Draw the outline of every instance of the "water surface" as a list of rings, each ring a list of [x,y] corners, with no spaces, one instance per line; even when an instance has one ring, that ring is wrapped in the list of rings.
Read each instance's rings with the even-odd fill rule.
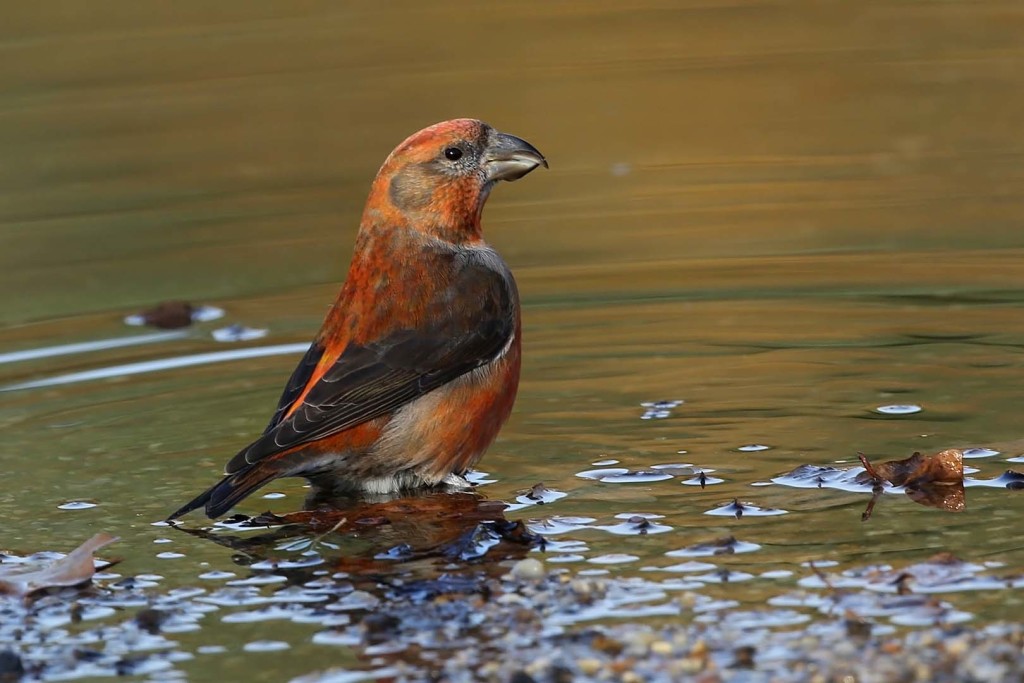
[[[0,353],[140,334],[121,319],[166,298],[221,306],[227,315],[172,340],[0,364],[2,385],[138,362],[309,341],[342,279],[368,183],[386,153],[408,133],[437,120],[470,114],[532,141],[550,158],[552,169],[496,190],[484,218],[487,235],[516,272],[524,300],[525,361],[517,410],[482,464],[485,497],[513,502],[538,483],[567,496],[507,513],[570,545],[537,556],[572,569],[655,579],[677,577],[682,559],[665,554],[730,534],[760,549],[706,560],[752,580],[700,589],[757,606],[809,574],[805,562],[837,562],[835,571],[872,563],[907,564],[943,551],[1017,575],[1024,569],[1019,523],[1024,498],[1003,488],[969,487],[966,512],[954,515],[916,506],[904,496],[885,496],[869,522],[859,522],[866,495],[760,484],[805,463],[854,467],[858,450],[882,460],[953,447],[988,447],[999,453],[967,461],[977,478],[996,478],[1024,452],[1019,406],[1024,340],[1024,128],[1024,18],[1012,3],[578,3],[469,4],[181,3],[160,11],[114,0],[99,7],[11,8],[0,30],[0,317]],[[0,394],[6,486],[0,489],[1,546],[12,551],[67,550],[100,529],[120,535],[124,574],[159,574],[163,588],[195,586],[201,573],[240,570],[225,547],[153,524],[213,481],[225,461],[261,429],[298,355],[286,353]],[[314,644],[315,626],[222,622],[214,615],[200,632],[179,638],[186,651],[213,641],[227,650],[181,666],[196,681],[214,669],[272,681],[355,660],[356,650]],[[946,598],[980,622],[1020,614],[1020,590],[962,591]],[[241,506],[243,512],[290,511],[302,505],[301,481],[276,482]],[[226,346],[209,332],[231,322],[270,331],[265,339]],[[705,513],[736,498],[787,515],[722,517]],[[268,640],[288,643],[285,652],[252,655],[243,644]],[[577,475],[602,467],[627,470],[612,482]],[[656,515],[646,533],[630,533],[630,518]],[[683,401],[651,419],[646,402]],[[878,407],[911,404],[921,411],[887,416]],[[721,483],[691,485],[701,469]]]

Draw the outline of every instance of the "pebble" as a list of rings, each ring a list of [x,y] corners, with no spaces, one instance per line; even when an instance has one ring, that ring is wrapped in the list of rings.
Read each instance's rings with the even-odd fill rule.
[[[703,658],[694,657],[687,657],[680,660],[680,670],[686,674],[694,674],[703,670],[705,662]]]
[[[628,683],[720,683],[831,683],[865,681],[928,681],[932,683],[1024,679],[1024,626],[1018,621],[969,626],[949,624],[897,630],[869,610],[819,611],[820,602],[801,600],[799,608],[818,615],[803,628],[764,626],[755,617],[760,614],[771,624],[771,606],[752,606],[691,592],[679,595],[657,583],[636,578],[574,577],[545,574],[543,563],[531,557],[513,564],[503,578],[476,578],[463,584],[449,576],[435,582],[396,583],[386,590],[368,583],[355,590],[343,577],[316,587],[321,590],[340,580],[330,605],[293,603],[297,615],[343,615],[343,623],[324,624],[322,633],[345,645],[391,680],[442,680],[452,683],[582,683],[592,681]],[[73,617],[74,602],[54,595],[28,603],[0,601],[1,674],[47,666],[53,681],[139,671],[138,666],[162,666],[169,672],[160,679],[170,681],[178,662],[204,651],[203,646],[182,647],[160,635],[167,625],[193,623],[213,605],[199,593],[165,590],[127,579],[114,584],[100,580],[90,587],[89,604],[120,615],[94,620],[81,613],[74,640],[62,629]],[[80,653],[93,652],[82,644],[103,642],[132,643],[142,638],[147,654],[129,667],[117,653],[96,651],[87,662]],[[235,608],[260,608],[280,587],[260,584],[236,587],[242,597]],[[251,642],[246,648],[267,652],[295,646],[296,640]],[[848,625],[854,619],[872,626],[851,638]],[[405,654],[411,646],[421,653],[414,664]],[[819,597],[836,600],[835,591],[823,589]],[[142,609],[136,615],[122,612],[125,604]],[[843,589],[844,599],[859,595],[856,588]],[[861,590],[860,597],[877,594]]]
[[[545,575],[545,569],[542,562],[533,558],[525,558],[517,562],[512,568],[510,572],[512,578],[522,580],[537,580],[542,579]]]
[[[952,656],[957,657],[963,657],[968,651],[969,647],[969,643],[966,637],[961,636],[953,638],[947,640],[944,645],[944,649]]]
[[[601,669],[602,664],[601,661],[595,658],[584,658],[577,661],[576,664],[581,673],[586,676],[595,676]]]

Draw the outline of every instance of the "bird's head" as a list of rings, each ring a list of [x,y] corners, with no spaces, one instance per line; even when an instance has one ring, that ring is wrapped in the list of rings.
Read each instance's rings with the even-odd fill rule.
[[[528,142],[517,137],[496,131],[484,122],[472,119],[456,119],[436,124],[414,134],[399,145],[384,162],[373,185],[363,224],[392,225],[398,223],[455,243],[473,242],[480,239],[480,215],[491,188],[499,180],[513,181],[524,176],[539,166],[548,166],[544,156]]]

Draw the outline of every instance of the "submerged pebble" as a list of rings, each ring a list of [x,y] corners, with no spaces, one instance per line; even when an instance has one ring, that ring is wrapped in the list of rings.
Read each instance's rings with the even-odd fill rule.
[[[355,589],[345,572],[312,578],[312,569],[287,569],[305,574],[305,582],[280,588],[275,584],[226,587],[207,595],[202,588],[140,589],[143,577],[134,577],[118,591],[103,583],[74,600],[50,595],[33,602],[0,601],[0,638],[11,644],[10,669],[35,667],[46,680],[127,675],[164,680],[182,678],[177,664],[199,654],[210,669],[227,648],[197,640],[192,650],[162,635],[200,630],[211,609],[221,630],[273,619],[320,626],[311,643],[354,649],[352,670],[307,674],[300,679],[311,682],[360,680],[399,667],[401,680],[441,679],[458,683],[482,680],[527,681],[606,680],[665,683],[692,675],[730,672],[727,681],[781,680],[807,682],[890,672],[902,679],[950,683],[963,680],[1018,680],[1024,672],[1024,625],[1010,623],[957,632],[949,627],[973,617],[932,593],[992,588],[1008,579],[987,576],[999,563],[978,564],[942,555],[907,567],[867,566],[839,570],[822,561],[801,568],[800,587],[759,607],[700,594],[701,586],[755,580],[748,572],[694,560],[646,571],[681,574],[661,581],[608,577],[607,569],[551,573],[533,556],[517,561],[504,578],[485,578],[472,569],[433,580],[384,582],[366,581]],[[728,555],[746,546],[731,537],[668,552],[667,556]],[[241,650],[253,654],[282,652],[309,640],[306,636],[251,640]],[[611,563],[635,561],[636,557],[614,552],[588,559]],[[587,546],[580,541],[556,541],[560,556]],[[67,628],[76,604],[83,625],[73,633]],[[649,513],[624,513],[632,523],[659,518]],[[900,576],[910,576],[910,594],[900,594]],[[134,604],[137,612],[125,613],[124,604]],[[921,629],[896,632],[892,625]]]

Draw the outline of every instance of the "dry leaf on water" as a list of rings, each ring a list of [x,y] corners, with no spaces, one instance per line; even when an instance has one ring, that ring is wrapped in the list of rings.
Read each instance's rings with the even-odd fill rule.
[[[65,556],[40,570],[24,572],[13,571],[9,568],[0,566],[0,594],[26,596],[36,591],[51,587],[65,587],[78,585],[89,581],[95,572],[93,553],[102,548],[118,540],[118,538],[106,533],[98,533]]]
[[[862,454],[858,454],[866,471],[857,481],[884,479],[894,486],[919,486],[925,484],[951,484],[963,482],[963,453],[958,449],[948,449],[930,456],[925,456],[918,452],[905,459],[873,465]]]
[[[881,491],[881,481],[887,481],[894,486],[902,486],[909,497],[918,504],[959,513],[965,509],[965,496],[963,484],[963,453],[958,449],[948,449],[930,456],[925,456],[918,452],[903,460],[893,461],[872,465],[862,453],[857,454],[866,470],[856,480],[862,483],[874,482],[875,493],[861,519],[867,520]]]

